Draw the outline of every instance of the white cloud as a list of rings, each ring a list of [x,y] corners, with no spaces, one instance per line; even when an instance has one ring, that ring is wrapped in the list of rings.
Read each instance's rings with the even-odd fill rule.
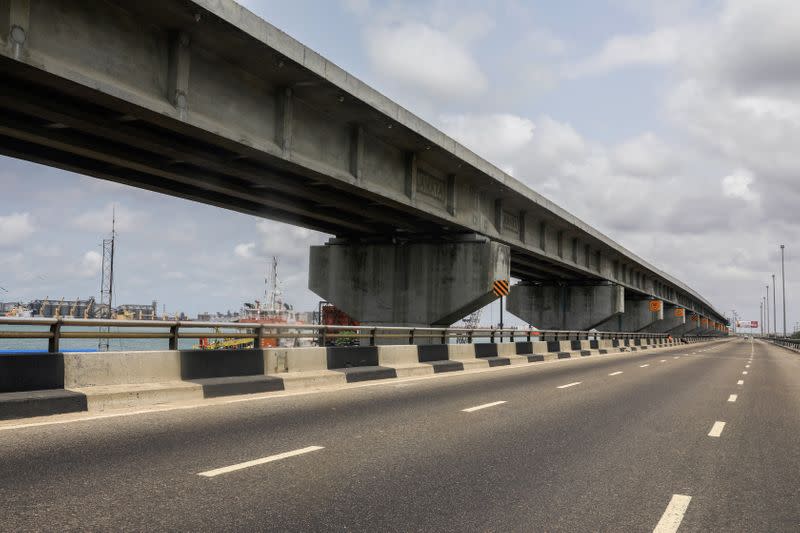
[[[445,132],[472,150],[490,159],[496,160],[514,153],[531,140],[535,126],[531,120],[510,114],[492,114],[484,115],[462,114],[460,115],[445,115],[440,117],[439,124]]]
[[[678,59],[683,35],[681,31],[671,28],[657,30],[648,34],[632,35],[617,35],[606,41],[600,50],[583,61],[566,68],[565,73],[567,77],[573,78],[601,74],[622,68],[648,66],[659,66],[671,64]]]
[[[32,235],[35,230],[30,213],[25,212],[23,213],[15,213],[5,216],[0,216],[0,246],[6,246],[20,243]]]
[[[753,192],[750,188],[754,180],[753,174],[749,171],[745,169],[738,169],[733,173],[723,178],[722,183],[722,190],[724,195],[731,198],[752,199]]]
[[[663,175],[677,168],[679,156],[677,151],[671,149],[651,132],[647,132],[622,143],[613,150],[613,160],[615,165],[619,170],[628,174],[646,177],[650,176]]]
[[[237,257],[244,258],[252,258],[254,254],[255,246],[255,242],[250,242],[248,243],[243,243],[237,244],[234,248],[234,252]]]
[[[100,272],[102,265],[102,255],[95,251],[87,251],[82,258],[78,272],[81,277],[87,278],[96,277]]]
[[[382,75],[399,83],[405,87],[424,91],[431,96],[440,99],[467,98],[479,95],[487,89],[488,83],[485,76],[464,45],[454,39],[446,33],[423,23],[415,22],[408,22],[403,24],[379,26],[366,31],[367,52],[374,69]]]

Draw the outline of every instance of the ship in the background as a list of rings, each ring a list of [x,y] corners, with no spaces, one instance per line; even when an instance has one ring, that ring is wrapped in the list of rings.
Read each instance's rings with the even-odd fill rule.
[[[265,291],[263,300],[256,299],[252,302],[245,302],[236,323],[250,323],[262,325],[304,325],[301,316],[305,314],[294,310],[293,306],[283,301],[278,274],[278,258],[273,256],[270,270],[265,280]],[[209,349],[239,349],[252,347],[253,341],[249,339],[224,338],[213,341],[201,338],[199,344],[194,348]],[[267,335],[262,339],[261,347],[265,348],[282,346],[287,347],[311,345],[311,341],[307,339],[281,339],[268,336],[270,333],[277,334],[279,328],[267,329]],[[288,329],[282,329],[281,333],[295,333],[300,330]]]

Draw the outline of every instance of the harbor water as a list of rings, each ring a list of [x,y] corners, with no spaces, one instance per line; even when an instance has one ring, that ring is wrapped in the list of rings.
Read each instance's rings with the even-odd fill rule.
[[[168,349],[168,339],[163,338],[155,339],[108,339],[109,351],[135,351],[164,350]],[[38,352],[47,351],[48,339],[14,339],[0,338],[0,353],[19,352]],[[61,338],[60,343],[61,351],[72,351],[85,352],[98,351],[98,339],[69,339]],[[42,332],[47,331],[47,327],[23,325],[6,325],[1,327],[5,331],[29,331]],[[111,332],[143,332],[164,333],[166,328],[151,328],[111,327]],[[179,339],[179,349],[185,350],[191,349],[198,344],[198,339]],[[64,327],[61,332],[72,331],[85,331],[94,332],[98,331],[98,327]],[[192,333],[209,333],[210,336],[215,334],[213,329],[193,329]]]

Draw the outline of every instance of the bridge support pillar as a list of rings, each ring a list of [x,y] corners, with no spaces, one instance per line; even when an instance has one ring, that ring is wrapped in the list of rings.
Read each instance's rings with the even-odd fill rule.
[[[357,243],[333,239],[325,245],[310,247],[309,289],[344,311],[354,319],[365,324],[416,326],[448,326],[497,299],[493,289],[495,281],[505,280],[507,286],[510,270],[510,254],[508,246],[477,236],[459,241],[388,243]]]
[[[506,310],[539,329],[556,330],[589,330],[617,315],[625,312],[624,290],[622,286],[610,284],[596,285],[537,285],[521,283],[512,287],[506,303]]]
[[[626,300],[624,306],[624,312],[601,324],[595,328],[601,331],[634,332],[649,331],[647,328],[662,321],[664,317],[663,302],[659,300],[637,299]],[[658,302],[656,311],[651,310],[651,301]]]
[[[676,330],[686,324],[686,310],[682,307],[666,304],[663,313],[663,319],[648,326],[644,331],[656,333],[671,333],[674,335]]]

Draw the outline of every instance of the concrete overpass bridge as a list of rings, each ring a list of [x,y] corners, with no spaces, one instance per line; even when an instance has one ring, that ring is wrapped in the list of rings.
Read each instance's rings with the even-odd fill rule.
[[[6,155],[333,234],[328,245],[312,248],[309,288],[363,322],[420,325],[450,324],[495,299],[494,282],[514,277],[523,281],[511,288],[507,306],[511,312],[539,328],[687,332],[693,330],[723,331],[724,317],[696,291],[647,262],[508,175],[291,37],[229,0],[0,0],[0,151]]]

